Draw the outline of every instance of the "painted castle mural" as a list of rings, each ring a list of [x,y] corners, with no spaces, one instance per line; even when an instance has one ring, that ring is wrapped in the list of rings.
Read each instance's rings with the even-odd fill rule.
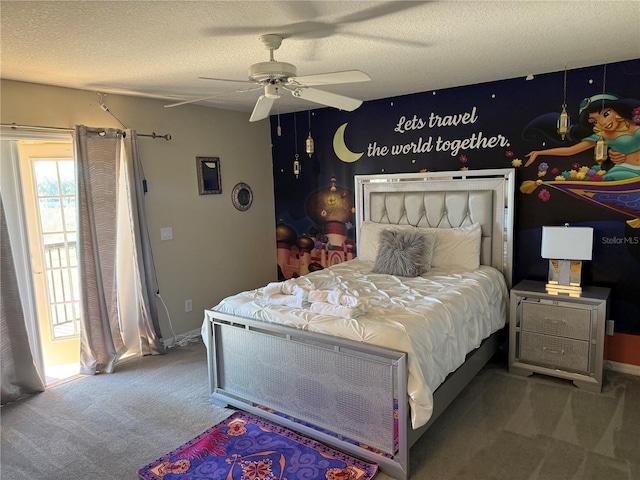
[[[335,177],[332,177],[330,186],[312,193],[305,201],[305,211],[313,224],[307,231],[299,235],[297,231],[280,219],[276,227],[278,275],[280,280],[301,276],[313,271],[325,268],[354,258],[354,240],[349,234],[353,232],[354,220],[354,191],[344,188],[338,187]]]
[[[353,209],[353,176],[359,174],[392,173],[516,167],[517,182],[514,280],[531,279],[546,280],[547,262],[539,256],[542,225],[581,225],[594,227],[594,259],[583,266],[583,283],[612,287],[611,317],[615,320],[616,332],[640,334],[640,59],[630,61],[427,92],[368,102],[352,113],[325,108],[280,116],[281,135],[277,135],[276,118],[272,117],[272,134],[279,273],[282,280],[356,257]],[[299,155],[301,171],[295,176],[292,165],[298,151],[304,152],[307,133],[315,140],[315,152]],[[557,121],[563,106],[569,117],[565,133],[559,135]]]

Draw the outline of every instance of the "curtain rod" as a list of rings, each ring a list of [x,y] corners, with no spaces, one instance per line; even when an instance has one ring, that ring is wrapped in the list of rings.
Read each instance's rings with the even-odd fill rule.
[[[152,134],[137,134],[137,136],[145,137],[149,137],[153,139],[160,138],[165,140],[168,141],[172,138],[170,134],[161,135],[157,134],[154,132],[150,133]]]
[[[53,127],[43,126],[23,125],[19,125],[14,123],[8,124],[3,122],[0,126],[3,127],[15,129],[39,130],[46,131],[69,132],[75,131],[71,128]]]
[[[19,125],[14,123],[8,124],[3,122],[0,126],[4,128],[20,129],[33,130],[50,131],[65,132],[72,132],[75,130],[71,128],[57,127],[42,126],[26,125]],[[170,134],[160,135],[153,132],[150,134],[142,134],[138,133],[137,136],[142,137],[149,137],[153,139],[163,139],[168,141],[172,138]]]

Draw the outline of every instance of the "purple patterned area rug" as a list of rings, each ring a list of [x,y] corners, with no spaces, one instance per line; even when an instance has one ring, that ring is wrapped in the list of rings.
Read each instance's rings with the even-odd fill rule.
[[[243,412],[236,412],[228,418],[176,449],[142,468],[138,472],[139,477],[146,480],[299,480],[369,480],[377,473],[378,466],[353,457],[281,427]]]

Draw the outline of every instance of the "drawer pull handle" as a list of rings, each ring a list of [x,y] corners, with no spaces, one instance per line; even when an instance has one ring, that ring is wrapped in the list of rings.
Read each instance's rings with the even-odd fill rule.
[[[563,355],[565,354],[565,350],[563,349],[559,350],[546,347],[543,347],[543,352],[553,354],[559,354]]]
[[[545,322],[553,324],[566,325],[566,321],[565,320],[549,318],[545,318]]]

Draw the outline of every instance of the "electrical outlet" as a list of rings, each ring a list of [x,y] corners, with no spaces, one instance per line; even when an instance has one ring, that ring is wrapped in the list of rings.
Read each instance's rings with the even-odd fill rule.
[[[185,300],[185,312],[191,312],[192,310],[192,299],[189,299]]]
[[[610,336],[613,336],[614,334],[614,320],[607,320],[606,323],[606,334]]]

